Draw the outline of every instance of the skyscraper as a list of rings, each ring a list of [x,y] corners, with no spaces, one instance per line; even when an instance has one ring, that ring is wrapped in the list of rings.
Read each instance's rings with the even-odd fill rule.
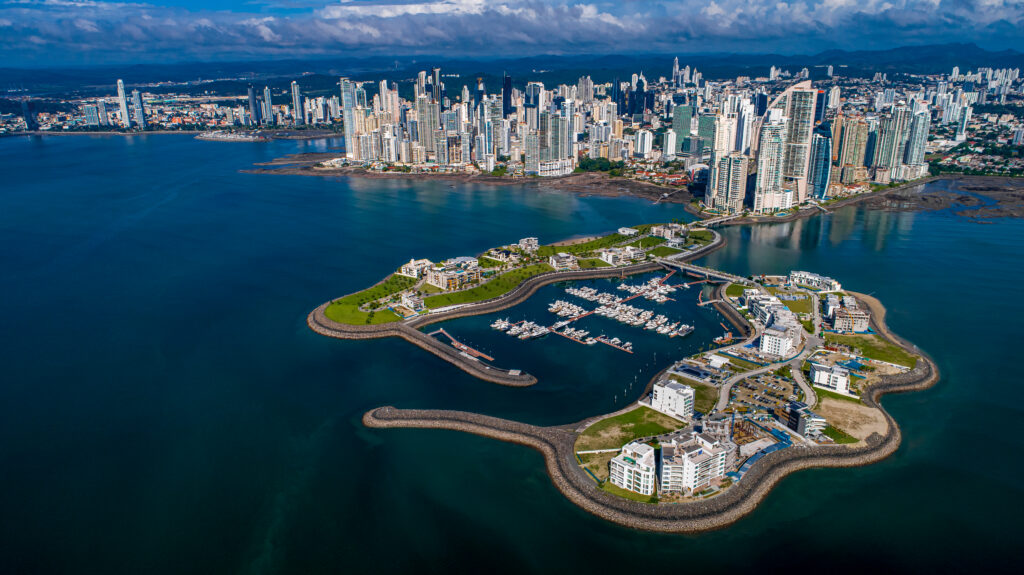
[[[252,84],[249,84],[248,89],[248,102],[250,121],[252,125],[258,125],[262,123],[262,116],[260,108],[257,103],[256,93]]]
[[[117,81],[117,90],[119,106],[120,117],[122,125],[125,129],[130,129],[132,126],[132,121],[129,112],[129,108],[127,96],[123,80],[119,79]]]
[[[272,98],[272,94],[269,86],[265,86],[264,91],[264,99],[263,106],[264,112],[263,116],[265,124],[276,125],[276,118],[273,109]]]
[[[790,190],[788,200],[783,187],[783,170],[786,126],[784,118],[778,115],[761,127],[757,160],[757,171],[754,194],[754,212],[759,214],[772,212],[790,207],[792,193]]]
[[[710,199],[709,207],[722,213],[729,214],[742,212],[746,188],[747,170],[748,159],[745,155],[733,152],[716,160],[713,172],[713,181],[709,181],[706,202]]]
[[[804,81],[792,85],[774,99],[768,107],[768,111],[779,110],[787,119],[787,128],[783,170],[784,186],[792,186],[795,192],[794,202],[798,204],[805,202],[807,195],[807,175],[810,152],[810,143],[814,122],[817,91],[811,87],[811,81]]]
[[[881,124],[873,165],[877,179],[884,182],[897,176],[900,165],[903,161],[910,122],[910,110],[902,101],[899,104],[893,107],[890,115],[883,120]]]
[[[144,130],[146,126],[145,110],[143,100],[138,90],[132,90],[132,120],[137,127]]]
[[[23,119],[26,125],[26,130],[31,131],[37,130],[39,126],[32,108],[30,101],[24,98],[21,102],[21,106]]]
[[[817,199],[826,198],[831,178],[832,154],[832,146],[831,131],[818,128],[812,136],[809,181],[810,192]]]
[[[300,87],[296,81],[291,81],[292,106],[293,110],[292,114],[293,118],[293,124],[299,126],[304,124],[304,109]]]
[[[100,125],[99,115],[97,106],[93,105],[84,105],[84,111],[85,121],[87,126],[95,127]]]
[[[925,150],[928,138],[928,133],[930,129],[930,114],[926,111],[922,111],[913,115],[910,126],[904,158],[904,164],[917,168],[917,171],[910,177],[918,177],[921,173],[920,166],[926,165],[925,158]]]
[[[341,97],[341,104],[346,156],[348,159],[358,159],[358,150],[355,144],[356,129],[355,122],[355,104],[356,100],[355,89],[355,83],[344,77],[341,77],[339,82]]]
[[[673,152],[678,153],[682,151],[682,145],[685,138],[689,137],[692,124],[693,111],[693,107],[688,105],[675,106],[672,113],[673,117],[672,129],[676,135],[676,146]]]
[[[505,118],[509,117],[513,113],[512,94],[512,78],[506,72],[503,76],[502,89],[502,117]]]
[[[99,120],[99,124],[106,126],[110,123],[105,101],[101,99],[97,101],[97,108]]]

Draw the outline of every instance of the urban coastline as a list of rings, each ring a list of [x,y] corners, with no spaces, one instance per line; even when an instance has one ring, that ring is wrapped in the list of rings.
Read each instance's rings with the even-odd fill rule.
[[[543,246],[534,238],[491,249],[475,258],[455,258],[438,264],[415,259],[372,288],[323,304],[308,315],[308,325],[319,334],[342,339],[401,337],[483,380],[503,385],[528,386],[538,382],[532,375],[491,365],[489,356],[461,342],[442,328],[425,334],[426,326],[455,318],[497,312],[527,300],[546,284],[612,277],[626,293],[622,298],[590,288],[565,287],[567,294],[603,305],[590,311],[574,303],[557,300],[548,308],[564,319],[552,325],[511,326],[499,319],[491,326],[506,332],[522,326],[526,340],[557,334],[581,344],[594,344],[574,322],[595,313],[630,324],[676,337],[690,332],[642,311],[637,324],[634,297],[663,303],[681,276],[689,275],[695,284],[716,283],[710,301],[738,334],[725,333],[711,350],[671,363],[650,381],[635,403],[619,411],[568,425],[543,427],[466,412],[379,407],[364,414],[363,423],[372,428],[408,427],[457,430],[532,447],[542,453],[552,482],[569,500],[595,515],[625,526],[652,531],[687,533],[724,527],[751,512],[784,476],[804,468],[864,466],[894,453],[902,438],[897,423],[880,405],[881,395],[928,388],[938,380],[938,370],[930,358],[888,330],[883,305],[870,296],[847,291],[834,279],[794,270],[789,276],[741,278],[688,263],[724,246],[720,234],[700,223],[646,224],[567,244]],[[537,272],[485,299],[482,287],[525,268]],[[625,284],[628,277],[662,271],[667,275],[639,285]],[[472,272],[501,261],[500,271],[485,275]],[[631,353],[631,343],[600,341]],[[546,256],[546,268],[533,267]]]

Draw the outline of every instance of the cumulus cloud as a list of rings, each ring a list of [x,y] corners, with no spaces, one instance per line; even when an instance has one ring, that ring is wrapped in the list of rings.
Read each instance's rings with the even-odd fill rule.
[[[257,0],[241,11],[192,10],[155,4],[89,0],[0,0],[0,54],[7,63],[69,60],[88,53],[99,59],[195,59],[326,55],[433,54],[512,57],[544,53],[618,53],[668,51],[806,52],[832,48],[860,49],[929,42],[972,41],[993,48],[1015,46],[1024,35],[1024,0],[711,0],[652,0],[644,2],[597,0]]]

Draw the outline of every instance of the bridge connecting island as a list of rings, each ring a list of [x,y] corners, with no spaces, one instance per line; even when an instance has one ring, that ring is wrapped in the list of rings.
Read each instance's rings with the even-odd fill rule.
[[[493,357],[468,345],[447,330],[424,328],[450,319],[496,312],[524,302],[543,286],[556,282],[630,276],[662,270],[666,275],[638,285],[617,282],[623,296],[589,287],[566,287],[566,293],[581,302],[555,300],[548,309],[562,318],[550,326],[498,320],[491,326],[525,340],[554,333],[581,344],[603,343],[631,353],[632,343],[591,337],[575,321],[596,314],[672,337],[689,335],[694,329],[629,303],[642,298],[661,306],[674,290],[704,283],[716,283],[707,302],[701,294],[698,305],[711,304],[729,324],[710,350],[675,360],[652,379],[634,403],[618,411],[570,425],[542,427],[464,412],[378,408],[363,415],[368,427],[411,427],[453,429],[530,446],[543,453],[553,483],[565,496],[591,513],[629,527],[668,532],[692,532],[723,527],[748,513],[788,473],[812,467],[865,465],[890,455],[900,445],[900,429],[878,401],[883,394],[926,388],[939,379],[936,366],[925,354],[887,330],[883,305],[872,297],[843,290],[838,280],[798,270],[783,276],[740,277],[690,263],[724,245],[724,238],[704,225],[672,223],[625,227],[605,236],[546,246],[533,237],[480,254],[437,263],[414,259],[375,286],[319,306],[308,315],[309,326],[319,334],[342,339],[403,338],[480,379],[506,386],[536,385],[534,375],[492,365]],[[700,279],[673,286],[677,274]],[[601,305],[588,311],[586,301]]]

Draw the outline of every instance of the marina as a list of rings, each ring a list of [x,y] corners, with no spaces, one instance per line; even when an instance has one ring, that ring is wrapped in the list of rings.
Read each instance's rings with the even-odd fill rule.
[[[707,280],[672,286],[665,283],[676,272],[672,271],[664,277],[652,279],[640,284],[619,284],[616,289],[628,293],[624,297],[588,286],[569,286],[564,289],[565,294],[601,305],[591,310],[563,299],[555,299],[548,304],[547,311],[558,316],[559,320],[548,327],[529,320],[514,322],[507,318],[495,320],[489,327],[522,340],[536,339],[552,333],[584,345],[605,344],[628,353],[633,353],[633,343],[614,337],[609,337],[603,334],[593,337],[588,330],[570,327],[571,323],[595,314],[615,320],[622,324],[674,338],[687,336],[694,331],[694,327],[683,322],[670,320],[666,315],[631,305],[627,302],[640,298],[660,304],[675,300],[667,295],[681,289],[688,289],[693,283],[702,283]]]

